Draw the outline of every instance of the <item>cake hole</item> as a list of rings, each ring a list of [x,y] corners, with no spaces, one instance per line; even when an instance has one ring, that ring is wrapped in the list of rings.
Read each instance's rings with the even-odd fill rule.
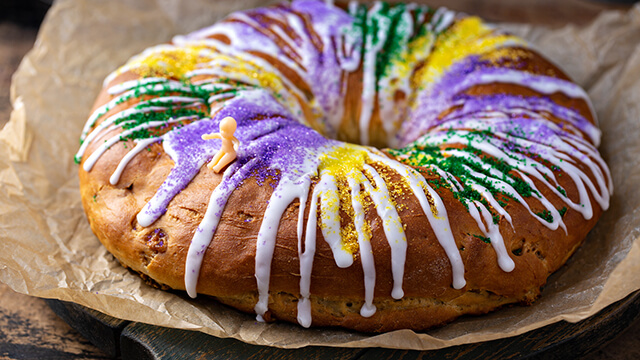
[[[149,256],[146,252],[142,251],[140,254],[142,265],[147,268],[151,260]]]
[[[161,229],[157,228],[150,232],[146,237],[146,243],[149,249],[155,254],[162,253],[166,252],[167,248],[167,236],[165,232]]]
[[[542,252],[538,250],[538,251],[535,252],[535,255],[541,260],[545,260],[545,256],[541,253]]]
[[[347,307],[351,307],[354,305],[350,302],[347,302],[346,305]]]
[[[243,222],[248,223],[253,221],[255,217],[241,210],[237,212],[237,214],[238,218]]]
[[[521,238],[519,242],[518,241],[514,241],[512,244],[511,249],[512,254],[516,256],[520,256],[523,254],[525,245],[525,238]]]

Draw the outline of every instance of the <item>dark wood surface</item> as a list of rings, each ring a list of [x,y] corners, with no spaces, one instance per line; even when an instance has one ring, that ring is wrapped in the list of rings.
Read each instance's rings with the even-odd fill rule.
[[[432,352],[398,351],[379,349],[347,349],[313,348],[290,351],[247,345],[235,340],[214,338],[198,333],[128,323],[67,303],[47,301],[13,292],[8,286],[0,283],[0,359],[100,359],[113,358],[122,349],[125,358],[144,359],[176,354],[176,349],[188,347],[192,352],[182,358],[274,358],[401,359],[444,358],[452,359],[517,358],[569,359],[573,358],[619,360],[640,359],[640,322],[638,316],[640,297],[638,293],[609,307],[595,317],[574,325],[562,322],[516,338]],[[435,0],[431,3],[480,15],[492,21],[519,21],[559,26],[570,22],[580,24],[587,23],[604,9],[627,9],[628,5],[605,1],[569,0],[509,0]],[[44,13],[42,5],[29,6],[23,1],[0,0],[0,128],[8,121],[10,111],[9,94],[10,78],[24,55],[33,45],[37,31],[37,25]],[[68,324],[65,320],[81,330],[86,338]],[[88,338],[101,346],[102,350],[91,343]]]
[[[607,307],[597,314],[577,324],[559,322],[515,337],[430,351],[416,351],[372,348],[363,349],[351,348],[311,347],[289,350],[246,344],[234,339],[221,339],[197,332],[166,328],[139,323],[122,321],[72,303],[55,300],[46,300],[52,310],[108,355],[130,359],[151,360],[166,359],[261,359],[265,358],[288,359],[342,359],[346,360],[385,359],[456,359],[465,360],[548,359],[591,359],[602,358],[598,352],[592,353],[615,338],[634,322],[640,312],[640,291]],[[637,354],[633,349],[623,353],[624,358],[636,358]],[[624,336],[615,342],[625,340]]]

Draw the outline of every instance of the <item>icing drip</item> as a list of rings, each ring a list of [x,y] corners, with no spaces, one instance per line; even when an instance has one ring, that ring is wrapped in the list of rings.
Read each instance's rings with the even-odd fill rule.
[[[309,299],[310,293],[311,275],[316,246],[317,208],[317,200],[326,189],[332,185],[331,176],[324,173],[319,174],[321,175],[319,182],[315,187],[312,195],[309,210],[309,217],[307,223],[304,247],[304,253],[302,250],[301,238],[299,229],[298,246],[298,251],[300,262],[300,290],[301,298],[298,303],[298,314],[297,319],[300,325],[304,327],[309,327],[312,321],[311,316],[311,305]],[[302,207],[299,214],[303,214]]]
[[[376,2],[368,12],[365,25],[367,29],[372,29],[377,32],[367,32],[365,36],[365,45],[363,63],[363,89],[361,99],[361,104],[359,121],[360,133],[360,143],[364,145],[369,144],[369,125],[373,111],[374,101],[374,97],[376,90],[376,80],[375,76],[376,64],[376,58],[378,54],[383,48],[391,24],[387,21],[382,21],[385,17],[378,17],[383,7],[380,2]]]
[[[538,75],[510,69],[482,67],[478,57],[471,57],[453,66],[447,74],[430,89],[424,91],[418,96],[416,109],[405,124],[404,130],[400,137],[400,141],[405,144],[414,140],[433,126],[438,124],[437,120],[442,112],[455,106],[466,104],[466,98],[457,95],[474,86],[499,82],[518,85],[528,88],[545,95],[550,95],[557,92],[562,93],[569,97],[588,101],[587,95],[579,86],[564,80],[543,75]],[[600,130],[573,110],[561,107],[544,98],[529,99],[517,98],[510,96],[500,100],[498,96],[489,96],[484,99],[476,97],[474,103],[468,103],[468,107],[487,106],[493,105],[497,108],[507,108],[518,107],[517,102],[535,104],[533,110],[539,113],[548,110],[553,114],[564,119],[564,114],[569,122],[588,135],[593,143],[598,146],[600,139]],[[459,110],[449,116],[459,115],[463,110]],[[596,113],[592,112],[594,119]]]
[[[509,256],[505,248],[504,241],[499,228],[498,224],[495,224],[491,214],[484,205],[477,201],[474,201],[469,207],[469,212],[476,221],[478,226],[485,236],[486,238],[490,239],[491,244],[496,252],[498,263],[501,269],[506,272],[512,271],[515,267],[513,260]]]
[[[189,247],[185,267],[185,289],[194,298],[205,252],[216,245],[215,234],[230,195],[248,179],[275,184],[256,238],[255,277],[259,296],[255,308],[259,321],[268,310],[271,268],[281,218],[289,206],[298,201],[297,242],[300,267],[298,322],[305,327],[311,326],[311,278],[319,228],[332,253],[337,267],[351,267],[357,250],[364,275],[364,303],[359,313],[366,318],[377,313],[374,298],[376,273],[369,220],[377,215],[391,252],[392,298],[401,300],[408,244],[398,204],[383,174],[395,172],[418,202],[451,266],[453,289],[462,289],[466,284],[464,266],[440,191],[450,191],[467,209],[482,234],[470,234],[492,244],[500,268],[507,273],[515,268],[500,231],[513,231],[512,218],[504,208],[510,200],[522,205],[534,219],[551,230],[567,230],[562,218],[567,208],[556,209],[534,184],[544,184],[571,209],[588,219],[593,216],[592,197],[602,209],[607,209],[612,188],[609,170],[595,148],[600,140],[600,130],[580,113],[552,102],[550,95],[557,93],[590,103],[584,91],[568,81],[510,68],[496,68],[482,56],[496,50],[528,46],[520,40],[442,8],[435,11],[419,5],[390,5],[378,2],[368,9],[352,1],[347,14],[330,1],[302,0],[286,5],[231,14],[225,21],[190,34],[173,38],[173,43],[149,48],[105,79],[105,87],[127,70],[143,77],[111,86],[107,91],[113,98],[90,116],[82,132],[77,161],[84,157],[83,170],[90,171],[109,148],[125,140],[134,144],[114,169],[109,181],[117,186],[130,161],[152,145],[159,144],[175,164],[167,177],[136,218],[141,226],[150,226],[165,213],[172,199],[184,189],[220,148],[220,140],[201,140],[202,134],[218,132],[220,120],[230,115],[239,122],[236,134],[241,143],[236,160],[227,167],[209,199],[207,209]],[[346,77],[362,69],[361,108],[355,118],[361,143],[368,144],[373,114],[377,111],[388,143],[402,148],[388,150],[395,160],[374,149],[329,139],[337,135],[345,115]],[[471,95],[464,92],[475,86],[496,83],[512,84],[528,88],[541,96]],[[578,199],[570,199],[558,178],[561,174],[568,177],[578,191]],[[353,223],[344,228],[340,213],[347,213]],[[428,182],[414,166],[433,175]],[[121,104],[135,102],[130,109],[116,111]]]
[[[464,276],[464,266],[452,233],[445,206],[438,194],[429,186],[423,176],[416,171],[395,161],[379,155],[371,155],[372,160],[384,164],[400,174],[409,186],[421,205],[423,211],[427,217],[438,241],[445,251],[448,257],[452,267],[452,284],[455,289],[460,289],[464,287],[466,283]]]
[[[413,4],[392,6],[378,1],[367,11],[366,5],[359,5],[353,2],[349,6],[350,14],[356,18],[352,27],[347,34],[357,34],[352,36],[347,35],[348,50],[352,53],[362,53],[363,82],[359,120],[360,144],[369,144],[370,125],[375,105],[378,105],[381,123],[386,135],[386,141],[392,144],[395,140],[395,132],[404,113],[404,106],[398,106],[396,96],[409,98],[413,92],[410,81],[413,70],[429,56],[435,38],[453,23],[454,14],[444,8],[438,9],[427,23],[423,23],[425,13],[431,13],[430,9]],[[342,55],[341,60],[344,70],[353,71],[357,70],[356,62],[346,60]],[[353,40],[356,35],[361,40]],[[356,48],[365,46],[362,50]],[[414,21],[414,14],[418,15]]]
[[[360,183],[355,181],[352,177],[348,177],[348,181],[351,191],[352,204],[354,211],[354,223],[356,227],[358,244],[360,251],[360,259],[364,275],[365,297],[364,295],[365,302],[360,311],[361,316],[365,317],[369,317],[376,313],[376,308],[373,304],[375,281],[376,277],[373,254],[370,241],[370,233],[363,231],[365,227],[364,211],[361,198],[360,190],[361,186]]]
[[[128,164],[136,155],[149,146],[154,143],[158,141],[158,139],[152,138],[153,139],[135,140],[136,146],[124,156],[113,173],[110,178],[110,184],[115,185],[118,183],[124,169]]]
[[[270,198],[256,241],[255,274],[259,296],[258,302],[255,306],[255,311],[260,319],[268,309],[269,282],[271,270],[271,261],[275,247],[277,232],[281,217],[286,209],[294,200],[299,199],[301,203],[306,199],[309,189],[310,182],[309,176],[305,176],[296,183],[286,178],[281,179],[277,187]],[[298,237],[301,238],[301,229],[298,229]],[[301,208],[299,213],[303,214],[303,209]]]
[[[391,249],[393,285],[393,289],[391,294],[394,299],[401,299],[404,295],[402,288],[402,284],[404,273],[404,265],[406,257],[407,246],[407,242],[402,223],[395,206],[391,201],[391,197],[389,193],[385,182],[372,166],[366,164],[362,166],[368,175],[374,178],[375,189],[369,181],[363,181],[366,192],[371,196],[379,217],[383,220],[383,227],[386,238]]]
[[[219,222],[222,212],[226,204],[226,200],[230,196],[234,189],[230,184],[240,182],[243,177],[248,175],[253,167],[258,161],[256,158],[248,162],[244,168],[236,169],[233,163],[224,173],[222,184],[214,189],[202,221],[198,227],[195,233],[188,250],[185,266],[185,288],[189,296],[193,298],[197,297],[197,284],[204,254],[209,246]],[[232,170],[240,170],[232,173]]]

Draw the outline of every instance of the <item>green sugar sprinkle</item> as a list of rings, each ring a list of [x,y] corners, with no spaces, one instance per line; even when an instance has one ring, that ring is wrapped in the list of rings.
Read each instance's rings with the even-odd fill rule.
[[[508,184],[523,197],[528,197],[539,193],[527,183],[511,172],[514,168],[502,160],[487,156],[482,156],[479,150],[471,146],[464,148],[455,148],[455,150],[466,152],[476,155],[478,160],[455,156],[444,156],[443,153],[453,148],[443,149],[436,147],[422,147],[414,145],[405,148],[389,151],[394,155],[413,166],[427,167],[434,165],[453,175],[461,181],[466,188],[475,182],[489,190],[493,195],[500,194],[511,200],[518,201],[513,195],[489,179],[496,179]],[[448,183],[442,179],[441,186],[448,187]],[[497,170],[498,176],[492,174],[492,170]]]
[[[383,5],[376,24],[376,33],[378,25],[388,34],[381,51],[377,54],[376,69],[376,78],[378,79],[389,74],[391,65],[391,60],[398,57],[402,54],[402,50],[407,46],[411,32],[409,21],[403,15],[406,10],[406,5],[402,4],[391,7],[387,4]]]
[[[495,213],[492,217],[493,223],[497,225],[498,224],[499,224],[500,219],[500,215],[496,214]]]
[[[567,197],[567,195],[565,189],[561,188],[563,187],[557,186],[556,188],[560,193],[566,197]]]
[[[186,96],[200,99],[202,104],[208,106],[208,101],[209,97],[222,91],[229,92],[235,95],[239,91],[245,88],[241,86],[230,90],[219,88],[215,88],[211,90],[207,90],[200,86],[192,84],[187,81],[181,81],[183,88],[176,88],[171,86],[168,82],[163,81],[161,82],[154,82],[145,84],[141,84],[127,91],[126,95],[122,96],[110,106],[101,111],[92,125],[92,128],[98,120],[102,118],[115,107],[132,99],[140,99],[143,97],[161,97],[169,95],[174,96]],[[125,130],[131,129],[152,121],[162,121],[167,122],[170,120],[185,117],[196,117],[200,119],[204,118],[207,114],[203,111],[195,108],[175,107],[175,103],[171,101],[158,101],[151,103],[141,103],[134,105],[134,109],[143,109],[151,107],[164,107],[165,109],[155,111],[135,113],[118,119],[113,124],[119,125]],[[126,136],[121,136],[119,140],[124,141],[134,139],[143,139],[152,137],[158,134],[148,129],[140,129]],[[179,127],[184,125],[181,121],[170,125],[173,127]],[[78,165],[81,161],[81,157],[75,155],[74,160]],[[155,129],[161,129],[169,124],[153,128]],[[85,141],[80,138],[80,146]]]
[[[480,192],[471,187],[477,185],[484,187],[496,200],[499,206],[504,207],[511,201],[520,202],[515,194],[511,192],[502,183],[507,184],[522,197],[541,196],[539,192],[517,175],[516,167],[511,165],[502,159],[484,155],[482,151],[473,145],[485,141],[492,135],[487,131],[475,131],[462,136],[469,140],[468,144],[457,147],[450,146],[442,147],[447,140],[443,140],[440,146],[432,145],[427,145],[420,139],[401,149],[392,149],[388,151],[403,162],[415,167],[421,167],[434,176],[427,182],[435,189],[445,188],[452,190],[453,196],[457,199],[468,209],[469,203],[473,201],[479,201],[492,212],[493,222],[498,225],[500,217],[493,209]],[[451,184],[446,180],[438,176],[430,167],[435,166],[454,176],[462,186],[462,190],[451,189]],[[541,213],[537,215],[548,221],[553,221],[551,214]],[[463,154],[454,156],[446,152],[456,151]],[[470,157],[460,156],[465,153],[469,153]],[[518,162],[522,162],[522,158],[517,158]],[[452,133],[451,129],[447,134]]]
[[[485,237],[480,235],[472,234],[472,236],[484,242],[485,243],[489,244],[491,243],[491,239],[489,237]]]
[[[169,120],[183,117],[196,116],[200,118],[204,117],[205,113],[198,109],[180,108],[174,108],[170,107],[166,109],[158,111],[141,113],[133,113],[116,121],[116,124],[121,125],[123,129],[127,130],[152,121],[163,121],[168,122]]]
[[[568,207],[563,207],[563,208],[559,210],[559,213],[561,217],[565,217],[564,216],[568,209],[566,208]]]
[[[351,27],[345,30],[345,35],[352,39],[362,39],[365,45],[361,47],[361,55],[372,50],[372,48],[380,48],[376,55],[375,68],[376,90],[379,90],[380,79],[390,75],[394,61],[403,57],[406,49],[410,49],[412,41],[426,35],[429,30],[428,23],[417,23],[422,14],[432,14],[433,10],[426,6],[420,6],[413,9],[408,8],[406,4],[389,4],[382,1],[376,11],[367,10],[367,5],[363,4],[351,9],[350,14],[354,19]],[[385,38],[378,38],[379,33],[387,34]]]
[[[544,211],[535,213],[537,216],[550,223],[552,223],[554,219],[550,211],[548,210],[544,210]]]

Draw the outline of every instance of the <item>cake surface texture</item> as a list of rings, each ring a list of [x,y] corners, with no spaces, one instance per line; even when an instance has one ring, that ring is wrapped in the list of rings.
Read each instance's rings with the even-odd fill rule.
[[[549,276],[568,260],[607,207],[613,190],[608,168],[597,150],[601,136],[588,94],[523,40],[470,16],[414,4],[337,4],[315,0],[301,0],[234,13],[216,24],[147,49],[108,76],[82,133],[78,156],[82,201],[94,234],[119,261],[156,285],[214,297],[220,302],[256,315],[259,321],[285,320],[308,326],[337,326],[371,333],[399,329],[423,330],[449,322],[462,315],[485,313],[509,304],[532,304]],[[223,118],[235,119],[236,158],[218,173],[206,165],[224,148],[223,139],[203,139],[203,135],[221,132]]]

